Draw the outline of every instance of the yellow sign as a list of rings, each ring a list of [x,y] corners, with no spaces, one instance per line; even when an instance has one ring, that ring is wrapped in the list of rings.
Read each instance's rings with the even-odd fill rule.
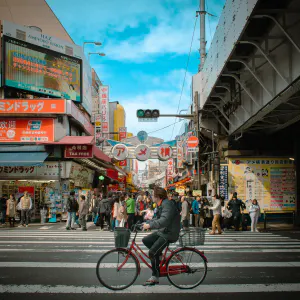
[[[199,196],[202,196],[202,191],[200,190],[193,190],[193,196],[197,196],[195,197]]]
[[[259,203],[261,209],[272,210],[296,210],[296,193],[295,188],[296,182],[294,165],[292,161],[287,158],[241,158],[239,159],[229,159],[228,171],[229,191],[230,193],[237,192],[240,199],[249,204],[251,200],[256,199]]]
[[[100,121],[96,121],[95,124],[96,127],[100,127],[101,126],[101,122]]]
[[[185,195],[185,189],[183,188],[176,188],[176,190],[175,191],[181,196]]]

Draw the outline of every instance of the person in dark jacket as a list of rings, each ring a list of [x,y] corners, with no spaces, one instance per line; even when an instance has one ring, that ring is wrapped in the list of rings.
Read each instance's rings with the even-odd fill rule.
[[[149,249],[149,257],[151,261],[152,269],[152,274],[151,278],[146,281],[143,285],[154,285],[159,283],[159,266],[160,262],[159,258],[163,250],[169,242],[175,242],[179,239],[180,225],[180,214],[176,206],[174,201],[170,201],[168,200],[166,191],[162,188],[158,187],[154,189],[154,200],[157,205],[157,212],[156,217],[144,224],[143,227],[144,230],[157,229],[157,231],[143,238],[143,242],[145,246]]]
[[[104,220],[105,220],[108,226],[109,231],[110,229],[110,219],[112,208],[113,203],[113,199],[111,194],[109,194],[108,197],[101,200],[99,206],[99,219],[101,231],[105,230],[104,229]]]
[[[67,201],[66,207],[68,214],[68,218],[66,228],[68,230],[70,230],[70,226],[72,230],[76,230],[77,229],[73,226],[75,225],[76,214],[79,208],[79,205],[75,197],[75,191],[71,191],[70,194],[70,195]]]
[[[237,194],[236,191],[233,195],[232,199],[229,201],[227,206],[228,210],[232,213],[233,223],[234,223],[235,231],[239,231],[239,229],[241,221],[241,211],[242,211],[246,208],[245,204],[241,200],[237,198]]]
[[[0,207],[1,221],[1,225],[5,225],[6,215],[7,206],[7,202],[8,198],[7,195],[3,195],[0,199]]]

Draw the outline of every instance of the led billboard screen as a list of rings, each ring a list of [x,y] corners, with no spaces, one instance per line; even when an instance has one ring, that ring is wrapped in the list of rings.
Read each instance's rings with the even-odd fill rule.
[[[31,44],[12,38],[4,36],[4,85],[11,87],[51,96],[68,99],[77,102],[81,102],[82,87],[81,80],[81,68],[82,64],[80,59],[69,56]]]

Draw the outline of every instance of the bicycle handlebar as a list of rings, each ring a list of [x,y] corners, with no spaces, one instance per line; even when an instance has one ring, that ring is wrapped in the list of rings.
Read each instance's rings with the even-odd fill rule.
[[[137,233],[137,229],[141,229],[143,225],[143,222],[142,224],[139,220],[134,226],[133,224],[133,230],[132,231]]]

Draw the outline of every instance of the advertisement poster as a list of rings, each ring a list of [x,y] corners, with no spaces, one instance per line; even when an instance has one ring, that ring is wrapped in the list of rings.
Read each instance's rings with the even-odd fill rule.
[[[50,141],[54,141],[54,119],[28,119],[30,118],[22,119],[16,119],[10,118],[8,119],[0,119],[0,142],[35,142],[39,141],[41,142]]]
[[[229,162],[229,174],[228,172],[229,185],[231,192],[235,191],[238,193],[238,197],[247,203],[250,200],[257,199],[262,209],[273,210],[296,210],[296,193],[295,188],[296,184],[295,171],[293,162],[287,158],[243,158],[241,159],[230,159]]]
[[[27,191],[32,200],[34,200],[34,187],[32,186],[19,186],[18,189],[18,195],[19,193],[22,197],[23,196],[25,191]]]
[[[12,38],[4,37],[4,53],[5,57],[4,74],[4,85],[7,86],[43,94],[75,101],[76,102],[81,102],[81,60],[34,45]]]

